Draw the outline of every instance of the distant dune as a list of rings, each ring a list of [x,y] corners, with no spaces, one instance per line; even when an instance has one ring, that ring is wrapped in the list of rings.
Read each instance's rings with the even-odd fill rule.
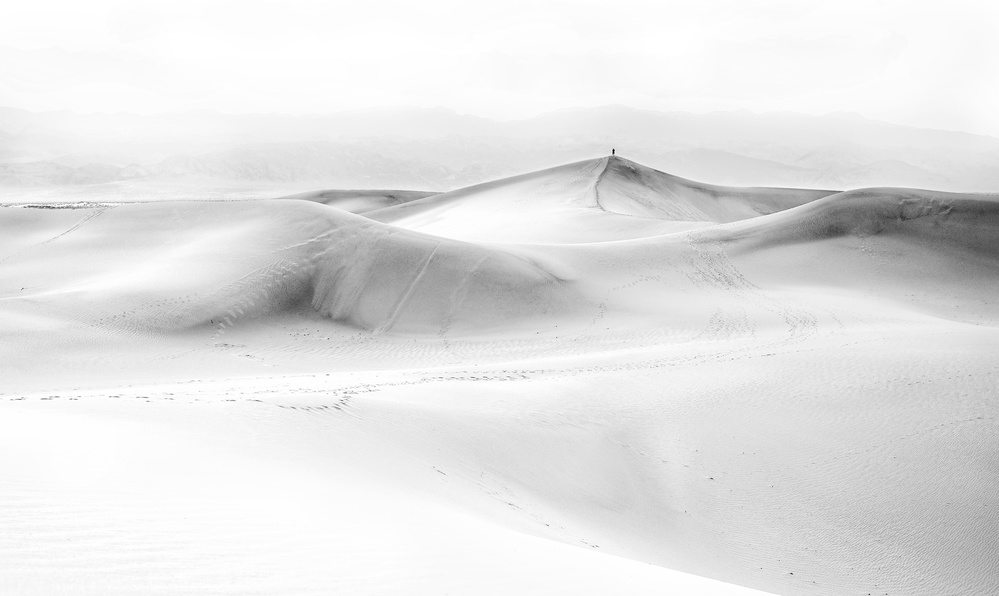
[[[835,191],[764,188],[735,188],[704,184],[669,175],[618,157],[607,157],[445,193],[366,213],[369,218],[407,228],[455,238],[530,243],[567,243],[609,240],[665,234],[701,226],[735,221],[794,207],[830,194]]]
[[[285,186],[275,197],[318,188],[388,188],[445,191],[573,162],[617,148],[619,154],[682,177],[726,185],[853,189],[875,186],[898,186],[962,192],[999,191],[999,139],[966,133],[899,126],[842,113],[813,116],[790,113],[719,112],[704,114],[648,111],[619,106],[554,111],[524,120],[500,122],[441,109],[390,109],[315,116],[202,112],[150,115],[35,112],[0,107],[0,187],[5,195],[32,195],[45,188],[105,185],[138,201],[148,185]]]
[[[999,533],[999,400],[999,196],[878,187],[846,191],[712,185],[682,178],[618,157],[601,157],[446,192],[324,190],[269,200],[43,201],[0,208],[0,592],[51,593],[56,585],[76,594],[188,593],[398,593],[595,594],[626,593],[834,595],[851,594],[995,594],[999,589],[995,540]]]
[[[419,191],[377,190],[323,190],[321,191],[311,191],[288,196],[283,198],[313,201],[335,207],[353,213],[361,214],[425,198],[438,193]]]

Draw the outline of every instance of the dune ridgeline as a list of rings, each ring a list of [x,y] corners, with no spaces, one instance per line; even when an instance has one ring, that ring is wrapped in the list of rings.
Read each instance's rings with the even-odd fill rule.
[[[984,297],[996,289],[999,197],[899,189],[873,189],[840,193],[814,190],[717,187],[674,177],[616,157],[574,164],[438,195],[361,193],[363,217],[303,200],[163,203],[4,209],[2,297],[12,310],[129,332],[171,332],[212,328],[218,331],[291,312],[378,334],[395,333],[440,337],[490,333],[515,336],[517,329],[576,325],[590,318],[638,309],[653,317],[670,315],[663,302],[702,291],[696,302],[725,300],[723,282],[762,290],[792,286],[804,280],[862,294],[894,295],[899,288],[921,287],[903,300],[931,310],[942,294],[958,293],[970,318],[994,315]],[[641,305],[615,284],[622,274],[671,278],[671,283],[643,284]],[[400,204],[372,210],[370,201],[386,196]],[[751,281],[735,271],[738,260],[757,273]]]

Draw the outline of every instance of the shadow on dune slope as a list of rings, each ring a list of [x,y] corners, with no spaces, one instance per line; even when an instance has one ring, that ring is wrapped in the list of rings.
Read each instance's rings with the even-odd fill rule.
[[[882,235],[943,247],[961,248],[991,258],[999,256],[999,195],[977,195],[894,188],[871,188],[838,193],[804,206],[758,220],[737,224],[724,232],[732,240],[741,240],[746,247],[763,247],[846,236],[861,238]]]
[[[303,200],[319,203],[338,208],[352,213],[361,214],[376,210],[403,204],[438,194],[437,192],[404,190],[342,190],[333,189],[327,190],[311,191],[279,198]]]
[[[565,285],[551,273],[526,259],[479,246],[392,228],[342,211],[300,201],[279,201],[240,203],[175,202],[81,209],[55,217],[41,210],[7,209],[4,214],[16,215],[21,240],[9,239],[12,252],[0,256],[0,298],[10,306],[32,308],[102,326],[175,330],[208,324],[224,329],[238,321],[307,308],[331,319],[372,331],[443,333],[453,328],[481,330],[567,307]]]
[[[805,289],[817,287],[834,288],[840,292],[884,298],[941,316],[972,322],[994,324],[999,321],[999,310],[993,298],[999,291],[999,195],[954,194],[910,189],[884,188],[843,192],[784,212],[691,233],[691,241],[724,252],[749,277],[761,286]]]
[[[607,158],[607,164],[597,184],[601,208],[607,211],[631,216],[680,221],[706,221],[716,223],[725,223],[752,218],[796,207],[835,193],[830,190],[754,187],[744,188],[713,185],[694,181],[667,174],[622,158]]]

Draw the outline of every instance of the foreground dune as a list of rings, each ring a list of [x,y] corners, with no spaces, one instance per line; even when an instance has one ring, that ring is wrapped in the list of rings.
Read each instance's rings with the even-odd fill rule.
[[[392,194],[349,198],[357,215],[310,200],[150,203],[57,209],[0,207],[0,399],[1,485],[0,588],[6,593],[133,593],[614,593],[741,594],[756,589],[779,594],[990,594],[998,591],[999,479],[994,464],[998,450],[999,198],[892,188],[844,192],[713,187],[673,177],[624,160],[606,157],[369,211]]]

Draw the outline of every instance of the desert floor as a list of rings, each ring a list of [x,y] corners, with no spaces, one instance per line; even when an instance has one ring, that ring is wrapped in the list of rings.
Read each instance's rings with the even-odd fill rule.
[[[619,158],[599,158],[447,193],[314,193],[274,200],[147,200],[125,203],[38,191],[33,202],[0,205],[0,592],[7,594],[752,594],[755,590],[788,595],[996,594],[999,581],[999,197],[887,188],[849,191],[723,188],[676,178]]]

